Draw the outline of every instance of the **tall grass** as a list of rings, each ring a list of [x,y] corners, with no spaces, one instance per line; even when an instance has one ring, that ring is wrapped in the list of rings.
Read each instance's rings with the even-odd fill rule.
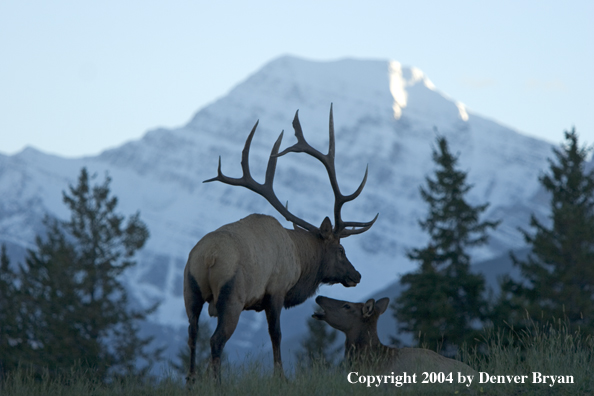
[[[512,328],[496,331],[491,329],[485,330],[485,354],[475,351],[465,351],[462,356],[465,361],[479,372],[485,372],[491,375],[527,375],[526,384],[481,384],[484,391],[494,395],[594,395],[594,340],[591,336],[585,337],[578,332],[570,332],[567,322],[560,320],[542,325],[528,319],[529,326],[517,332]],[[572,376],[574,384],[555,383],[552,387],[550,377],[546,383],[532,383],[534,372],[549,376]]]
[[[594,340],[577,333],[571,333],[562,321],[545,325],[533,324],[528,328],[517,333],[511,329],[504,331],[486,330],[483,348],[478,351],[463,351],[460,358],[478,371],[470,387],[457,383],[457,375],[453,375],[454,383],[432,384],[421,384],[422,374],[417,372],[417,383],[397,387],[391,383],[382,383],[379,387],[360,383],[352,384],[346,379],[349,371],[356,371],[361,375],[388,375],[392,373],[369,367],[363,367],[348,369],[342,366],[329,368],[325,365],[301,368],[289,374],[287,380],[278,378],[256,361],[247,362],[242,365],[224,366],[221,384],[215,382],[205,373],[200,373],[195,383],[190,389],[186,388],[182,377],[174,372],[166,373],[157,379],[141,380],[131,377],[120,379],[107,383],[97,381],[84,370],[75,370],[58,375],[43,374],[40,379],[24,368],[9,374],[0,384],[0,395],[29,396],[44,395],[88,395],[92,396],[113,395],[155,395],[159,396],[190,395],[358,395],[366,394],[439,395],[471,394],[488,395],[594,395]],[[491,376],[527,376],[525,383],[479,383],[479,372],[487,373]],[[572,376],[574,384],[547,383],[532,384],[533,371],[543,375]],[[358,381],[358,376],[351,376],[352,380]]]

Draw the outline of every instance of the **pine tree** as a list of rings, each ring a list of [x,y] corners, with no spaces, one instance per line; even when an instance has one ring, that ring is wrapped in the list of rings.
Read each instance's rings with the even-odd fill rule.
[[[98,340],[84,334],[88,328],[84,324],[84,305],[79,295],[76,277],[77,266],[74,248],[67,240],[57,221],[46,216],[44,223],[47,228],[47,236],[45,240],[38,236],[36,240],[36,250],[28,250],[28,255],[19,275],[22,302],[23,306],[22,317],[26,329],[24,350],[20,358],[22,364],[31,365],[38,374],[45,367],[53,371],[57,369],[71,367],[88,356],[96,355],[99,348]]]
[[[296,355],[298,362],[302,367],[311,367],[312,365],[331,366],[337,359],[340,349],[334,345],[338,335],[337,331],[331,328],[324,322],[310,317],[307,322],[308,329],[308,333],[305,339],[301,342],[302,350],[297,352]]]
[[[18,365],[18,353],[15,353],[19,347],[22,327],[18,321],[18,290],[15,285],[16,275],[15,271],[10,267],[10,261],[6,252],[6,246],[2,245],[0,249],[0,382],[5,374],[15,369]]]
[[[583,333],[594,335],[594,171],[585,172],[586,158],[592,147],[579,147],[577,131],[565,132],[565,140],[560,149],[553,149],[555,160],[549,159],[550,172],[538,178],[550,196],[550,226],[543,224],[533,215],[530,222],[533,233],[521,229],[525,241],[533,248],[524,262],[512,255],[513,263],[520,268],[524,281],[516,282],[508,278],[502,283],[503,297],[499,306],[499,317],[522,327],[522,318],[528,314],[532,320],[539,322],[554,319],[567,319],[574,330],[579,326]]]
[[[127,293],[119,277],[123,272],[135,264],[133,257],[136,251],[142,247],[148,237],[148,230],[137,213],[126,220],[116,212],[117,198],[110,196],[110,180],[108,176],[102,185],[90,186],[91,177],[83,167],[76,186],[70,186],[68,193],[63,192],[63,199],[71,214],[69,221],[60,221],[46,217],[45,222],[48,231],[45,238],[37,237],[36,242],[37,249],[28,252],[25,265],[21,267],[20,279],[27,333],[27,343],[30,347],[23,355],[23,361],[39,370],[44,367],[54,370],[68,369],[76,364],[91,368],[99,378],[118,374],[137,373],[136,364],[139,358],[151,363],[152,357],[144,349],[152,339],[138,337],[138,321],[145,318],[151,310],[130,311]]]
[[[399,323],[399,330],[413,333],[416,342],[431,348],[441,349],[445,354],[454,354],[457,347],[473,341],[476,333],[476,326],[485,317],[487,305],[483,295],[485,286],[483,275],[470,273],[470,258],[468,248],[485,244],[488,239],[487,231],[496,227],[500,222],[487,221],[479,222],[479,217],[487,208],[488,204],[473,206],[467,202],[465,196],[472,187],[466,181],[467,173],[457,169],[458,158],[450,153],[445,137],[436,138],[438,150],[433,149],[432,157],[437,166],[434,178],[426,177],[426,187],[420,187],[421,198],[430,206],[427,218],[419,222],[421,228],[429,234],[430,240],[426,247],[413,249],[406,254],[411,259],[420,263],[419,269],[415,272],[404,275],[399,282],[406,288],[393,305],[394,315]]]

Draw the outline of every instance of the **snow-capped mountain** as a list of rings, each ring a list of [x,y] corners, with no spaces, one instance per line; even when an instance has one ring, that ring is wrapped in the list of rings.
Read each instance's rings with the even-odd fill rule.
[[[184,127],[150,131],[141,139],[104,152],[95,157],[64,159],[28,148],[13,156],[0,156],[0,243],[5,241],[17,255],[19,248],[31,247],[45,212],[60,217],[68,216],[60,193],[73,183],[84,165],[102,181],[106,171],[112,178],[112,191],[119,199],[119,212],[128,215],[138,210],[152,233],[136,267],[124,276],[134,296],[141,304],[163,301],[153,321],[185,331],[187,324],[182,296],[182,272],[189,251],[202,236],[224,224],[238,220],[254,212],[270,214],[291,227],[264,199],[244,188],[201,182],[216,175],[218,156],[222,157],[222,170],[227,176],[240,177],[241,149],[256,119],[260,122],[252,144],[250,162],[253,177],[262,182],[271,147],[281,131],[286,130],[281,150],[295,142],[291,122],[297,109],[307,141],[324,153],[328,149],[328,111],[333,102],[336,137],[336,163],[339,186],[345,194],[356,190],[369,164],[369,178],[361,196],[343,207],[343,220],[368,222],[379,212],[379,219],[368,232],[343,240],[349,259],[362,274],[362,282],[355,288],[346,289],[339,285],[321,288],[323,294],[353,301],[361,299],[390,284],[401,274],[415,268],[405,257],[406,249],[421,246],[427,239],[416,222],[425,216],[426,207],[419,194],[419,187],[434,168],[430,153],[437,134],[446,136],[453,152],[459,153],[461,167],[469,172],[470,198],[474,203],[491,202],[485,218],[504,220],[492,236],[489,245],[473,252],[475,261],[488,259],[524,244],[517,226],[526,228],[530,213],[546,210],[539,196],[538,176],[547,166],[546,158],[551,156],[551,145],[477,115],[458,102],[439,92],[421,70],[401,66],[398,62],[348,59],[330,62],[315,62],[287,56],[274,60],[236,86],[229,94],[198,111]],[[321,164],[307,155],[292,153],[279,158],[274,189],[282,202],[289,200],[290,211],[316,225],[326,216],[332,217],[333,198],[327,175]],[[244,313],[238,329],[228,344],[248,348],[255,344],[254,334],[267,334],[264,313]],[[284,325],[283,333],[305,329],[305,316],[291,331]]]

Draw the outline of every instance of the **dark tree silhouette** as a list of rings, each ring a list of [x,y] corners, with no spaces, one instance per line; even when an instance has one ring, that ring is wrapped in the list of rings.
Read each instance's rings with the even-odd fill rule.
[[[483,297],[484,279],[482,275],[471,273],[468,248],[486,243],[488,239],[487,231],[496,227],[499,222],[487,221],[480,221],[479,217],[487,208],[488,204],[473,206],[468,203],[465,197],[472,186],[466,183],[467,174],[457,168],[458,158],[450,153],[445,136],[436,138],[437,148],[433,150],[433,160],[437,166],[434,177],[426,177],[426,187],[420,187],[421,198],[429,205],[427,218],[419,222],[421,228],[429,234],[430,240],[425,247],[412,249],[408,254],[409,259],[419,262],[419,269],[415,272],[404,275],[399,282],[406,288],[393,305],[395,316],[399,323],[399,330],[413,333],[416,342],[439,350],[448,355],[455,354],[456,348],[465,343],[472,343],[477,332],[477,325],[486,317],[487,303]]]

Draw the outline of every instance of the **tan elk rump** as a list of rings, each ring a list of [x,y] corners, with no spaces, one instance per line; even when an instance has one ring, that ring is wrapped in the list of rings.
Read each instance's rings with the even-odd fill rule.
[[[392,372],[396,375],[400,375],[404,372],[421,374],[423,372],[461,373],[465,375],[474,375],[475,371],[467,365],[459,361],[442,356],[433,351],[420,348],[395,348],[384,345],[380,342],[377,332],[377,321],[387,308],[389,303],[389,298],[383,298],[377,301],[370,299],[365,303],[355,303],[319,296],[315,301],[322,309],[312,315],[316,319],[325,321],[332,327],[346,334],[345,349],[345,361],[352,366],[362,365],[387,372]]]
[[[340,283],[346,287],[355,286],[360,280],[360,275],[346,257],[339,239],[369,230],[377,218],[365,223],[342,221],[341,210],[344,203],[354,200],[361,192],[366,182],[367,172],[359,188],[351,195],[343,195],[338,187],[334,162],[334,133],[331,107],[330,115],[329,144],[328,154],[322,154],[305,141],[297,113],[293,122],[297,143],[278,154],[282,136],[282,132],[274,145],[269,160],[264,183],[260,184],[252,178],[249,168],[249,148],[258,123],[253,128],[243,149],[241,162],[243,173],[242,178],[232,178],[222,175],[220,157],[217,177],[207,180],[245,187],[264,197],[286,219],[294,224],[294,230],[286,229],[272,216],[253,214],[236,222],[225,225],[203,237],[190,252],[184,275],[184,299],[189,322],[190,367],[188,380],[192,380],[195,370],[195,350],[199,316],[204,304],[209,303],[208,313],[218,318],[216,328],[211,338],[211,365],[215,376],[219,377],[221,355],[225,344],[236,328],[242,310],[265,310],[273,349],[275,371],[282,375],[280,315],[282,307],[290,307],[300,304],[315,293],[320,284],[331,284]],[[329,218],[325,218],[319,228],[293,215],[277,198],[272,188],[277,158],[289,152],[304,152],[321,161],[327,171],[335,198],[334,209],[334,229]]]

